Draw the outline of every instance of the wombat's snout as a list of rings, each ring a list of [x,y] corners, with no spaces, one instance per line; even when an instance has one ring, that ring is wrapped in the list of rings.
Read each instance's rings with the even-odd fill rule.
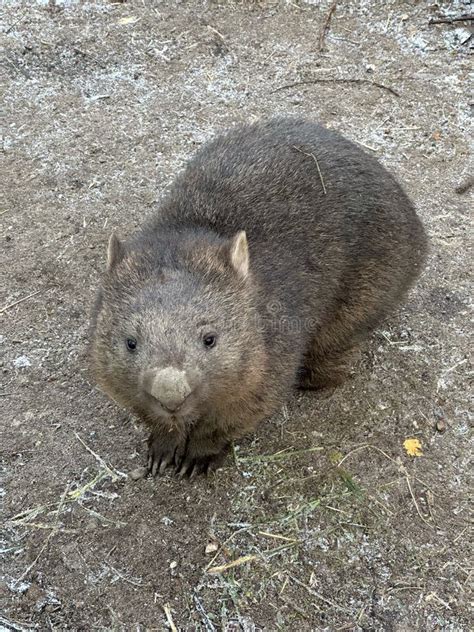
[[[170,367],[157,370],[150,370],[145,373],[143,384],[146,391],[151,395],[165,408],[171,412],[176,412],[188,397],[192,390],[190,386],[185,372],[181,370]]]

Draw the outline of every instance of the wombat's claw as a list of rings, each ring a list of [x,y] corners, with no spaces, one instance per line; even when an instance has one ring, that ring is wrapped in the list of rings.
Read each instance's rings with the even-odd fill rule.
[[[163,452],[154,449],[153,442],[150,441],[147,464],[147,468],[153,477],[155,477],[159,474],[163,474],[168,467],[172,465],[176,465],[176,460],[179,452],[178,447],[171,451]]]
[[[213,456],[207,456],[194,459],[188,459],[183,462],[180,467],[177,467],[176,474],[179,478],[183,478],[187,477],[191,480],[195,478],[197,475],[202,474],[207,475],[211,469],[211,465],[213,460]]]
[[[177,467],[181,461],[184,450],[184,446],[170,444],[166,444],[162,437],[158,437],[156,438],[150,437],[148,445],[148,461],[147,466],[148,470],[153,477],[163,473],[169,466]]]
[[[154,478],[159,474],[161,475],[172,463],[172,459],[167,458],[162,456],[157,458],[153,456],[149,456],[147,466],[149,471]]]

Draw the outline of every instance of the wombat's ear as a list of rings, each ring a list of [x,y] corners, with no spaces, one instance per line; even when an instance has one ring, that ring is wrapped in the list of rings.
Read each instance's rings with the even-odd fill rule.
[[[109,238],[107,254],[107,270],[112,270],[122,259],[125,253],[125,249],[123,244],[118,238],[114,232],[113,232]]]
[[[246,278],[249,270],[249,254],[248,243],[245,231],[239,231],[231,240],[229,253],[232,266],[239,276],[244,279]]]

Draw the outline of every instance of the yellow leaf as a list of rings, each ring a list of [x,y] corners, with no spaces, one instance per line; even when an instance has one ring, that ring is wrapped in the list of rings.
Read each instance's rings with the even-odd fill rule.
[[[125,16],[127,17],[120,18],[117,22],[117,24],[124,25],[131,24],[137,22],[140,18],[133,16]]]
[[[418,439],[414,438],[408,438],[404,441],[403,445],[408,455],[413,456],[421,456],[423,455],[421,443]]]

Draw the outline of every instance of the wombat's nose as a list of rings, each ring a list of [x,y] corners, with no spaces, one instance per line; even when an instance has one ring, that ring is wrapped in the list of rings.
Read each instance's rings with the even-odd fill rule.
[[[172,367],[168,367],[148,375],[145,379],[145,389],[166,408],[172,412],[178,409],[191,392],[191,388],[189,385],[185,372]]]

